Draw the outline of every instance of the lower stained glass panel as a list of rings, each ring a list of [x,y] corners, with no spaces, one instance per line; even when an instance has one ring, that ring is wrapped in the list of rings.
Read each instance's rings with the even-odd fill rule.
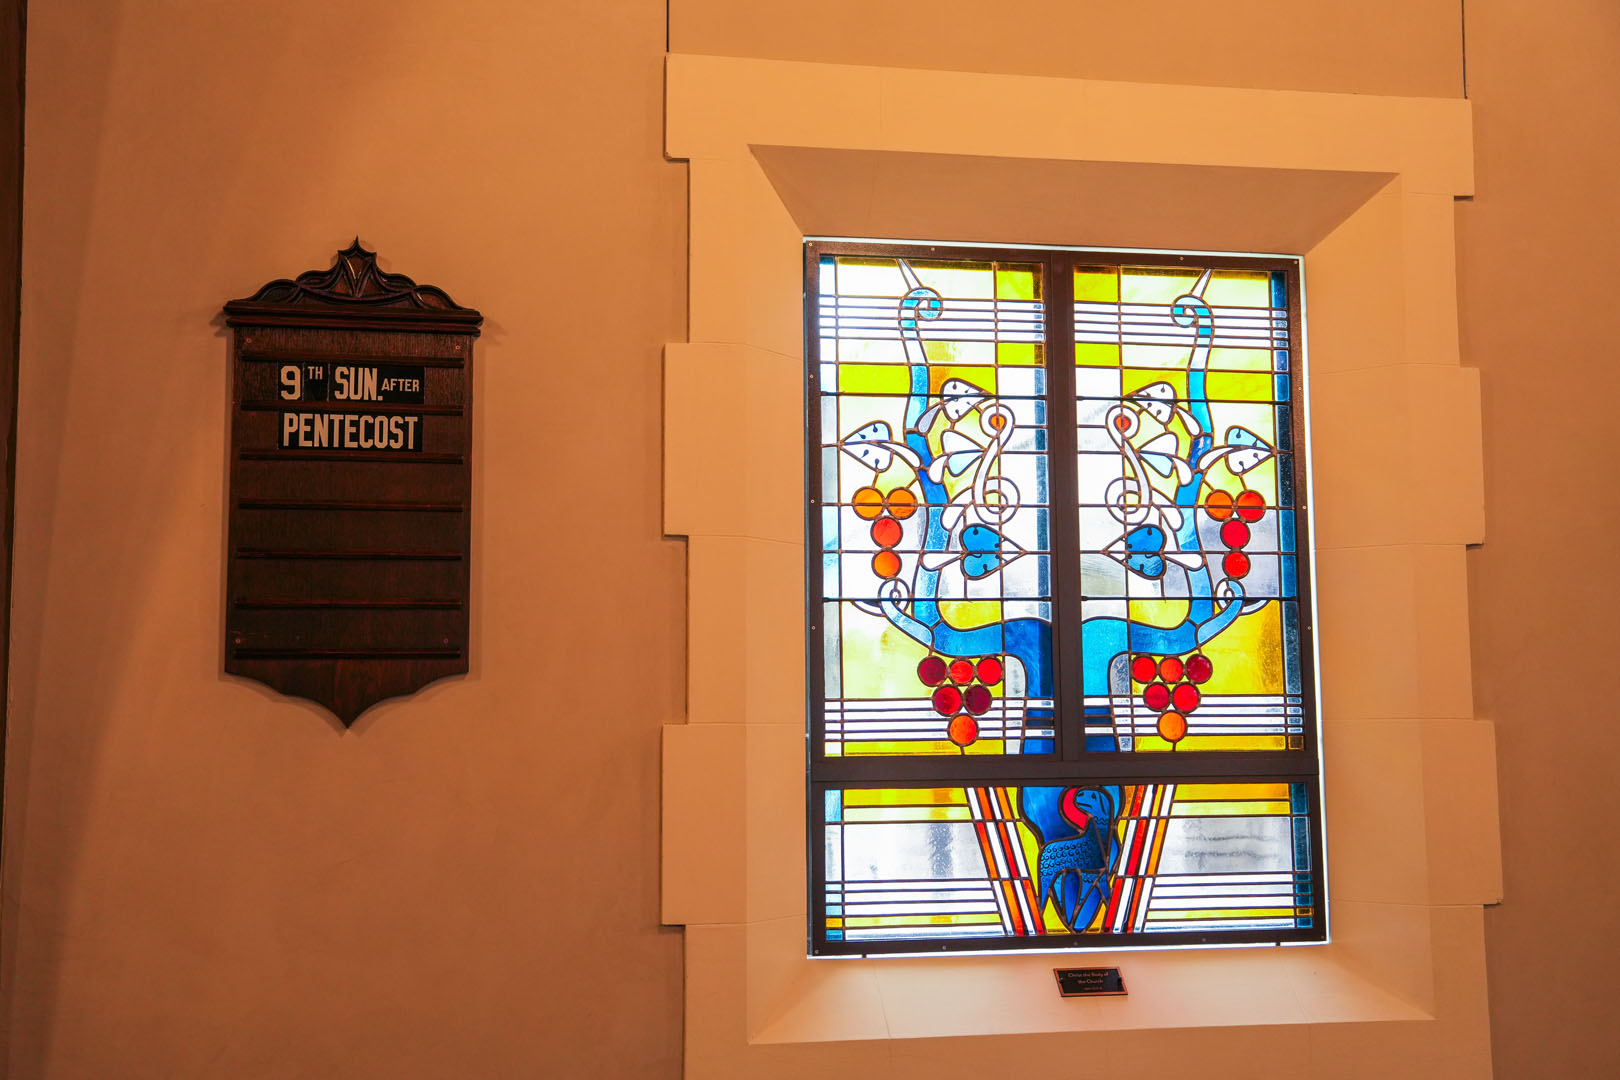
[[[918,942],[921,950],[957,938],[1037,938],[1042,936],[1313,931],[1318,927],[1309,811],[1313,784],[1227,782],[827,789],[823,801],[824,864],[823,931],[827,943]]]

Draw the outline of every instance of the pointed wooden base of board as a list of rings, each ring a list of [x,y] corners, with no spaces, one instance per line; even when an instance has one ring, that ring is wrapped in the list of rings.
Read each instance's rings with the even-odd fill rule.
[[[290,661],[278,658],[250,659],[234,658],[224,666],[228,673],[252,679],[286,696],[307,699],[327,709],[347,728],[369,708],[386,700],[411,695],[430,684],[449,676],[466,674],[469,669],[466,657],[436,657],[410,658],[391,656],[387,664],[379,664],[375,656]]]

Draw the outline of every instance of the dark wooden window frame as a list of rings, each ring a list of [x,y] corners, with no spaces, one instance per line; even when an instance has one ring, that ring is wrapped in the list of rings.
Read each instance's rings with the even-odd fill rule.
[[[0,83],[5,97],[0,106],[0,202],[0,413],[4,427],[4,460],[0,475],[0,526],[4,532],[0,551],[0,803],[4,802],[5,747],[9,740],[9,673],[16,458],[20,323],[27,0],[0,1]],[[11,949],[9,922],[0,929],[0,952]],[[0,861],[9,856],[5,842],[0,839]]]
[[[825,239],[806,241],[804,271],[806,394],[807,825],[809,953],[816,956],[1030,951],[1320,942],[1327,940],[1328,922],[1321,805],[1307,464],[1305,344],[1301,313],[1301,259],[1293,257],[1093,248],[870,242]],[[821,547],[819,263],[824,255],[1039,263],[1043,273],[1053,630],[1055,752],[1049,755],[870,757],[825,757]],[[1151,266],[1282,271],[1287,281],[1296,556],[1300,631],[1300,669],[1305,711],[1304,749],[1285,751],[1088,752],[1085,748],[1083,695],[1080,680],[1080,547],[1076,514],[1064,511],[1063,492],[1072,505],[1077,489],[1077,431],[1072,419],[1076,385],[1073,355],[1073,269],[1080,266]],[[828,941],[820,914],[825,880],[822,806],[827,789],[958,786],[1037,786],[1073,783],[1189,783],[1226,781],[1306,783],[1309,793],[1312,893],[1317,911],[1310,929],[1104,933],[898,941]]]

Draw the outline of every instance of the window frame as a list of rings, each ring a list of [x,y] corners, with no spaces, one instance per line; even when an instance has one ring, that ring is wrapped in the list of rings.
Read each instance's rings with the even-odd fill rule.
[[[804,241],[806,724],[807,953],[812,957],[977,952],[1003,953],[1277,944],[1317,944],[1329,940],[1322,791],[1309,470],[1309,409],[1301,256],[1097,247],[913,242],[813,237]],[[1054,732],[1053,754],[827,757],[824,752],[825,714],[821,509],[819,262],[825,256],[1024,262],[1041,264],[1045,342]],[[1224,268],[1284,273],[1289,337],[1289,404],[1300,639],[1299,658],[1304,717],[1304,747],[1278,751],[1086,751],[1083,690],[1080,681],[1081,602],[1076,470],[1075,375],[1074,348],[1073,273],[1078,266]],[[824,796],[828,789],[964,786],[1044,786],[1099,783],[1134,784],[1217,782],[1306,783],[1314,915],[1312,927],[1262,930],[1083,933],[952,938],[945,940],[828,940],[821,905],[825,893]]]

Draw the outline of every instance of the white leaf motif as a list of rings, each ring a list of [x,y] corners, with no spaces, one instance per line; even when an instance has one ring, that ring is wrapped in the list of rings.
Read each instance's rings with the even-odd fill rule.
[[[1176,411],[1177,394],[1170,383],[1161,381],[1147,385],[1129,395],[1138,404],[1161,424],[1167,425]]]

